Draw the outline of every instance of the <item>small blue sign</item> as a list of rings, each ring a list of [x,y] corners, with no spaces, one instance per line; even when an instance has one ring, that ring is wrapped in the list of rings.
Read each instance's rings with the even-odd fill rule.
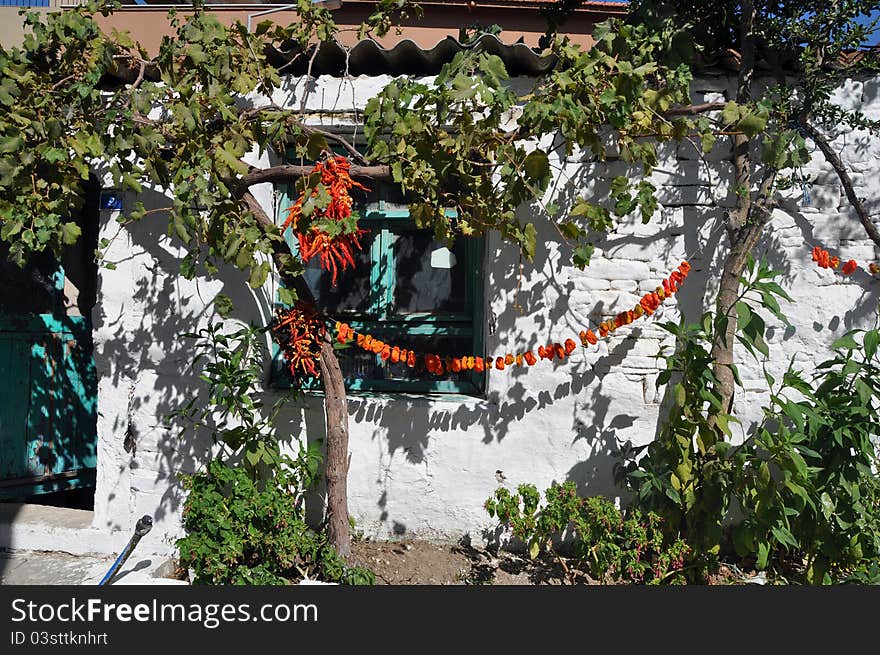
[[[101,192],[100,201],[100,210],[123,210],[123,197],[121,192],[113,190],[105,190]]]

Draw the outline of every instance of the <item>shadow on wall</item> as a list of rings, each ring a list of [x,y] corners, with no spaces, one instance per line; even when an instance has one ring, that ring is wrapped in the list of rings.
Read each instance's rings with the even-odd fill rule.
[[[581,442],[588,456],[567,470],[566,479],[575,481],[582,494],[622,495],[611,476],[622,433],[643,421],[644,405],[634,406],[630,412],[620,412],[620,403],[612,402],[613,389],[602,385],[607,374],[615,371],[627,360],[647,326],[637,324],[585,355],[580,349],[564,362],[542,362],[532,370],[517,369],[491,373],[486,397],[438,402],[423,396],[388,401],[359,397],[349,399],[351,422],[372,428],[373,438],[386,440],[389,457],[398,452],[412,465],[426,462],[431,439],[442,439],[445,433],[464,432],[485,444],[504,441],[530,412],[570,412],[571,445]],[[493,243],[487,260],[494,262],[486,282],[487,306],[496,308],[493,333],[487,335],[487,353],[517,352],[573,337],[578,342],[577,333],[586,326],[594,327],[606,317],[627,308],[616,304],[620,292],[584,293],[571,276],[571,249],[557,244],[558,236],[547,223],[537,228],[539,245],[534,262],[521,264],[515,246]],[[672,262],[686,241],[685,250],[696,250],[698,236],[694,225],[669,224],[661,219],[652,237],[614,233],[597,237],[597,247],[610,255],[619,248],[656,253],[657,277],[663,277],[662,268]],[[675,302],[691,320],[701,315],[708,275],[702,257],[694,258],[694,272]],[[389,523],[389,531],[400,536],[407,527],[387,514],[386,507],[395,491],[380,473],[377,504],[382,522]],[[628,381],[640,396],[649,378],[632,375]],[[705,212],[700,225],[710,226],[719,213]],[[708,247],[714,251],[720,234],[716,230]],[[533,480],[508,480],[512,486]],[[548,388],[540,388],[541,382],[550,382]]]
[[[138,494],[131,515],[108,517],[106,528],[129,530],[132,519],[150,513],[156,523],[179,512],[184,495],[178,473],[192,473],[207,461],[213,448],[209,432],[181,434],[165,425],[165,418],[195,396],[206,402],[205,387],[193,369],[193,340],[182,336],[218,319],[211,304],[216,293],[223,292],[233,300],[236,318],[260,323],[269,311],[266,297],[251,291],[242,272],[225,266],[212,281],[186,280],[179,275],[181,255],[177,244],[168,238],[166,216],[160,212],[124,228],[131,237],[131,252],[116,261],[117,271],[105,271],[98,282],[114,286],[123,283],[123,271],[130,272],[131,286],[119,299],[101,302],[94,316],[94,331],[97,336],[95,358],[100,377],[110,390],[106,398],[112,402],[98,412],[111,412],[113,418],[99,438],[109,444],[102,452],[118,454],[117,458],[99,461],[99,467],[117,467],[111,489],[97,502],[113,506],[120,494],[124,500],[114,506],[129,508],[129,494]],[[148,208],[167,206],[167,197],[147,190],[139,198]],[[112,405],[126,396],[128,403],[122,412]],[[109,289],[99,288],[99,296],[104,297]],[[119,289],[113,289],[113,296],[120,297]]]

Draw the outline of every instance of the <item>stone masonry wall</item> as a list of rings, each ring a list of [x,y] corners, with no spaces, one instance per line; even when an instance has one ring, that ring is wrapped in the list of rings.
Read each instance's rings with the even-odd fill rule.
[[[543,364],[526,371],[491,371],[484,397],[351,394],[349,503],[359,531],[374,538],[416,537],[455,540],[466,534],[479,541],[493,525],[482,506],[498,485],[575,480],[583,493],[621,495],[612,482],[613,453],[621,442],[644,444],[656,436],[663,394],[656,387],[658,348],[674,345],[657,321],[698,318],[713,300],[724,255],[717,246],[725,241],[719,219],[733,201],[729,144],[722,142],[703,160],[692,143],[664,146],[653,178],[660,188],[661,209],[648,225],[629,219],[599,242],[592,265],[582,272],[570,266],[570,251],[558,244],[550,227],[541,228],[536,262],[520,267],[518,252],[494,235],[487,239],[485,292],[487,350],[494,355],[563,339],[632,305],[685,257],[694,268],[682,291],[654,319],[640,320],[587,352],[579,348],[566,363]],[[142,513],[154,515],[157,526],[148,538],[154,548],[167,549],[178,532],[182,495],[176,473],[194,471],[209,452],[205,440],[182,439],[163,425],[163,417],[199,390],[188,364],[193,354],[179,334],[216,319],[210,301],[220,290],[233,297],[239,319],[264,323],[269,317],[274,285],[250,293],[241,274],[226,270],[217,280],[182,280],[177,274],[179,251],[166,237],[161,219],[119,231],[111,213],[102,215],[102,236],[115,237],[107,257],[118,262],[116,270],[101,270],[98,306],[94,309],[95,355],[99,372],[99,463],[95,519],[96,528],[128,530]],[[808,169],[816,184],[790,191],[758,248],[784,276],[783,284],[797,304],[784,306],[793,324],[791,328],[769,321],[770,372],[783,371],[791,358],[806,370],[825,357],[828,345],[844,331],[872,323],[880,294],[880,284],[861,272],[850,279],[816,268],[809,256],[815,243],[861,262],[880,259],[846,202],[835,176],[817,151]],[[880,220],[880,141],[859,133],[840,133],[834,139],[874,217]],[[310,109],[360,109],[390,78],[318,79],[311,86]],[[746,391],[737,393],[736,410],[746,433],[758,417],[767,392],[760,365],[739,348],[738,360]],[[281,417],[280,430],[295,439],[323,437],[322,398],[313,396],[293,401]],[[555,161],[579,187],[601,193],[611,178],[628,171],[621,161],[591,162],[574,157]],[[864,107],[871,117],[880,118],[880,79],[842,84],[837,96],[840,104]],[[731,79],[705,78],[694,85],[694,103],[717,99],[731,91]],[[268,185],[255,189],[266,209],[276,213],[278,200]],[[294,80],[276,101],[297,103],[303,80]],[[162,195],[146,192],[141,198],[148,208],[162,206]],[[557,191],[564,200],[569,197],[561,175]],[[320,499],[312,498],[311,511],[320,513]]]

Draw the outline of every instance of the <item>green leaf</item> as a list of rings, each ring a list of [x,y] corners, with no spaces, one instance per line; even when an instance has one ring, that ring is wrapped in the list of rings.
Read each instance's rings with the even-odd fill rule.
[[[529,555],[531,559],[536,559],[540,551],[540,545],[537,540],[533,540],[529,546]]]
[[[535,150],[528,154],[523,162],[523,169],[527,178],[541,190],[545,189],[551,178],[551,173],[549,159],[546,153],[541,150]]]
[[[877,330],[870,330],[864,334],[863,342],[866,358],[869,359],[873,358],[878,348],[878,343],[880,343],[880,335]]]
[[[82,232],[80,227],[75,222],[67,222],[62,224],[61,230],[62,242],[66,245],[71,245],[75,244],[81,235]]]
[[[788,529],[783,526],[771,526],[771,532],[776,539],[782,544],[792,549],[798,549],[799,545],[797,541]]]
[[[219,293],[214,297],[214,306],[217,313],[224,318],[228,318],[232,313],[234,309],[233,301],[231,299],[227,294]]]
[[[270,268],[270,265],[265,261],[251,267],[248,282],[251,288],[257,289],[263,285],[267,279]]]
[[[18,151],[24,143],[20,135],[12,135],[14,136],[0,137],[0,153],[13,153]]]
[[[736,127],[751,138],[762,132],[765,128],[767,123],[766,119],[760,117],[755,114],[750,113],[743,116]]]
[[[533,260],[536,249],[536,229],[533,223],[527,223],[524,228],[523,232],[524,234],[522,244],[524,253],[529,260]]]
[[[277,292],[279,301],[286,306],[291,306],[295,303],[297,299],[297,295],[295,291],[286,287],[280,286]]]
[[[574,248],[572,260],[574,265],[578,268],[582,270],[589,265],[595,248],[593,244],[586,244]]]
[[[831,348],[837,350],[856,350],[859,348],[859,344],[855,340],[852,332],[849,332],[832,343]]]

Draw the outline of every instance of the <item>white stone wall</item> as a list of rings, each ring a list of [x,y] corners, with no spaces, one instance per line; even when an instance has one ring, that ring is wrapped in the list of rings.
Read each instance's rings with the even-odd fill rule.
[[[570,251],[559,245],[551,227],[541,227],[536,262],[524,265],[518,294],[519,253],[492,234],[488,240],[486,290],[488,349],[494,356],[563,339],[630,307],[685,257],[694,267],[682,291],[654,319],[640,320],[587,352],[579,348],[567,362],[542,363],[527,371],[490,371],[485,397],[382,395],[350,395],[349,503],[359,531],[374,538],[417,537],[455,540],[466,534],[478,542],[493,525],[482,506],[498,485],[497,471],[508,486],[530,481],[542,488],[553,481],[576,480],[583,493],[619,495],[612,482],[613,453],[619,442],[646,443],[656,435],[663,392],[655,387],[658,347],[674,345],[657,320],[697,319],[714,297],[723,256],[717,245],[726,241],[718,219],[731,204],[729,146],[722,141],[703,161],[692,143],[664,146],[654,179],[661,188],[661,209],[648,226],[631,219],[599,242],[592,265],[582,272],[570,266]],[[148,219],[116,236],[107,258],[119,262],[115,271],[102,270],[95,321],[95,355],[99,373],[99,464],[94,527],[127,530],[146,512],[157,520],[150,546],[165,548],[178,533],[182,496],[176,473],[194,471],[210,449],[205,440],[182,439],[163,426],[162,417],[199,390],[188,364],[193,353],[179,334],[216,319],[209,302],[220,290],[234,298],[238,318],[265,323],[274,289],[270,282],[260,293],[250,293],[240,272],[226,270],[218,279],[186,281],[177,276],[179,251],[166,239],[164,221]],[[783,370],[791,357],[806,370],[826,356],[828,345],[845,330],[871,323],[880,295],[880,284],[861,271],[850,279],[817,268],[810,259],[810,247],[819,243],[845,259],[880,260],[842,194],[836,178],[817,152],[809,168],[817,183],[810,190],[790,192],[758,248],[784,276],[783,284],[798,304],[784,307],[794,327],[788,329],[770,320],[771,373]],[[880,140],[842,131],[834,140],[875,217],[880,221]],[[351,81],[323,77],[311,85],[307,108],[360,109],[389,78],[362,78]],[[746,431],[758,417],[767,392],[760,366],[739,348],[739,366],[746,390],[737,394],[736,411]],[[293,439],[323,438],[322,400],[315,396],[293,400],[279,425]],[[581,188],[601,193],[608,179],[627,171],[622,161],[582,162],[575,158],[555,161]],[[880,80],[846,82],[837,96],[842,104],[864,107],[872,117],[880,117]],[[694,88],[694,102],[715,99],[732,85],[728,79],[702,79]],[[274,99],[300,106],[301,79]],[[267,210],[276,211],[271,186],[255,190]],[[115,236],[119,228],[107,213],[101,236]],[[146,193],[141,199],[150,207],[162,206],[161,195]],[[571,192],[560,178],[557,192],[565,199]]]

